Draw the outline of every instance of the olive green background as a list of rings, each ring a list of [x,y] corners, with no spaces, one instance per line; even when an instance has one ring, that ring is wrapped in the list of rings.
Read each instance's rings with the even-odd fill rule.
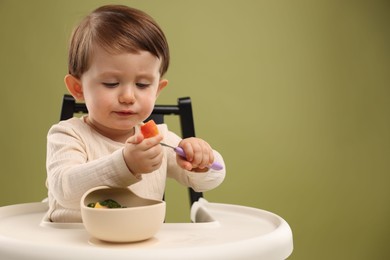
[[[218,188],[205,194],[208,201],[251,206],[271,211],[283,217],[292,227],[294,238],[294,251],[290,259],[389,259],[390,211],[390,26],[390,5],[388,1],[367,0],[277,1],[222,0],[183,1],[177,0],[157,1],[108,1],[50,0],[22,1],[0,0],[0,6],[1,144],[1,168],[0,205],[39,201],[46,197],[45,178],[45,150],[46,134],[50,126],[59,120],[61,99],[66,90],[62,80],[67,71],[67,44],[71,30],[83,16],[104,3],[124,3],[141,9],[152,15],[166,32],[171,47],[172,63],[167,77],[171,82],[160,96],[159,103],[175,103],[178,96],[190,96],[193,101],[197,136],[207,140],[224,155],[227,167],[226,181]],[[168,221],[188,221],[188,206],[186,190],[170,180],[167,191]],[[178,124],[172,120],[173,130]]]

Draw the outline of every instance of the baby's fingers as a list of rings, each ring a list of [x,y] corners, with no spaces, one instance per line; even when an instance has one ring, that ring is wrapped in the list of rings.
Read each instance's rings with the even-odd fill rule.
[[[177,156],[177,164],[182,168],[186,170],[191,171],[193,168],[192,164],[188,161],[187,160],[187,159],[178,155]]]
[[[185,152],[186,156],[186,160],[190,163],[192,168],[195,168],[204,169],[211,165],[212,164],[214,159],[214,155],[211,146],[206,142],[203,141],[199,142],[184,142],[182,147]]]
[[[141,143],[144,139],[144,137],[141,132],[139,126],[135,126],[134,130],[134,132],[135,130],[134,135],[129,138],[128,138],[126,142],[128,143],[137,144]]]

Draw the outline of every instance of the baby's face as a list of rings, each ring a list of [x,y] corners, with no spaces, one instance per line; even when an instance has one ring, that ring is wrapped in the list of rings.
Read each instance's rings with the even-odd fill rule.
[[[160,59],[148,52],[144,51],[137,53],[110,54],[98,47],[93,54],[89,69],[81,76],[81,82],[84,99],[89,111],[88,120],[98,131],[109,136],[117,134],[122,134],[129,131],[137,124],[143,121],[151,114],[157,97],[162,88],[166,85],[165,80],[160,80],[160,75],[159,71],[161,63]]]

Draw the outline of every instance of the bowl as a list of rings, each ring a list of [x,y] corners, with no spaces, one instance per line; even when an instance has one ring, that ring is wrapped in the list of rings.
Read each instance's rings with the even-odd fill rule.
[[[81,214],[83,223],[88,233],[92,236],[100,240],[111,242],[133,242],[145,240],[151,238],[157,233],[165,219],[166,203],[161,200],[155,200],[143,198],[136,195],[129,188],[113,188],[105,186],[101,186],[89,190],[82,196],[81,203]],[[95,203],[111,198],[126,208],[96,208],[88,207],[88,203]]]

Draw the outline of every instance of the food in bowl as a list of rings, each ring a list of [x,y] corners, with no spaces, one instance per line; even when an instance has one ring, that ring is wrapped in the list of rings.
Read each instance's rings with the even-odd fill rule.
[[[106,209],[115,208],[126,208],[126,206],[123,206],[114,200],[112,199],[107,199],[105,200],[96,202],[92,202],[87,205],[87,207],[96,208],[108,208]]]

